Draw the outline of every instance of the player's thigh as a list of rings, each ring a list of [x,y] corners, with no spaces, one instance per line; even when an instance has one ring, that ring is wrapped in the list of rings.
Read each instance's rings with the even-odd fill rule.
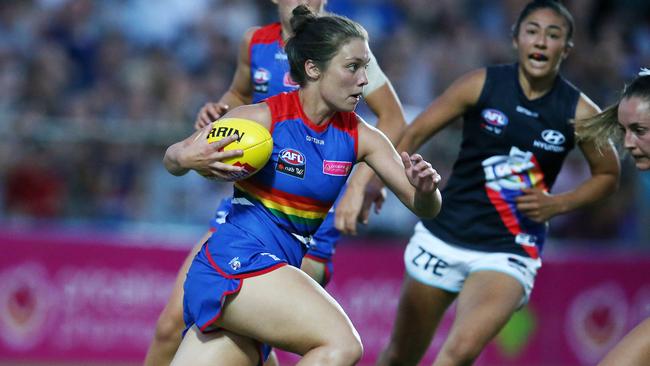
[[[520,305],[525,294],[523,285],[515,278],[507,274],[497,271],[484,270],[470,273],[458,297],[455,320],[451,332],[451,336],[472,336],[468,341],[482,344],[490,340],[505,324]]]
[[[358,335],[351,322],[338,303],[321,287],[300,270],[291,266],[284,266],[266,274],[245,279],[241,289],[237,294],[228,299],[218,325],[239,334],[245,335],[276,347],[282,348],[298,354],[304,354],[315,347],[327,344],[342,344],[359,341]]]
[[[401,290],[396,318],[391,337],[392,346],[400,353],[423,353],[428,346],[438,325],[443,317],[446,310],[456,297],[456,293],[451,292],[424,284],[412,278],[406,273]]]
[[[221,330],[210,333],[203,333],[198,330],[196,326],[192,326],[186,334],[171,364],[173,366],[209,366],[217,364],[237,366],[251,366],[259,364],[259,353],[256,342],[249,338],[241,336],[225,330]]]

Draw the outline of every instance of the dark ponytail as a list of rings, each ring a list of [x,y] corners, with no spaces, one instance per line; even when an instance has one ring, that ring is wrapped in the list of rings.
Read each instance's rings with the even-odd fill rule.
[[[292,12],[292,18],[290,19],[290,23],[292,30],[294,34],[303,32],[305,27],[311,22],[316,20],[317,16],[305,5],[298,5]]]

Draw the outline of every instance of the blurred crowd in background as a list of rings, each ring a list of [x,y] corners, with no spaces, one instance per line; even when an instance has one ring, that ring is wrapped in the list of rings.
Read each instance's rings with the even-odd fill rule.
[[[205,102],[217,100],[230,85],[241,37],[248,27],[277,20],[275,5],[269,0],[122,0],[102,1],[80,0],[1,0],[0,5],[0,225],[5,227],[43,225],[78,227],[118,228],[135,223],[147,224],[160,231],[200,226],[204,230],[220,198],[231,193],[231,185],[207,180],[193,173],[181,178],[170,176],[160,163],[166,146],[191,133],[196,113]],[[371,48],[401,98],[409,121],[457,77],[472,69],[495,63],[514,61],[510,29],[525,0],[329,0],[327,9],[359,21],[370,33]],[[650,3],[646,0],[568,0],[564,2],[575,16],[574,49],[563,65],[563,74],[603,108],[615,102],[623,86],[642,66],[650,67]],[[650,174],[636,172],[628,157],[622,155],[623,175],[620,192],[595,207],[551,220],[551,237],[572,245],[615,245],[650,249]],[[391,199],[380,216],[374,217],[364,235],[408,235],[416,219]],[[422,152],[444,176],[448,176],[457,151],[460,134],[459,123],[427,144]],[[554,191],[568,190],[588,176],[588,168],[577,155],[571,155]],[[360,111],[371,123],[375,118],[361,107]]]

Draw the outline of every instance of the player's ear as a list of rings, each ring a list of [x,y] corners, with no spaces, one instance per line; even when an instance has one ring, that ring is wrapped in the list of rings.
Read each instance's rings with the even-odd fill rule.
[[[573,43],[571,41],[567,41],[567,42],[564,48],[561,56],[563,60],[567,58],[569,55],[573,47]]]
[[[317,80],[320,78],[321,72],[320,68],[316,64],[313,60],[308,59],[305,63],[305,73],[307,77],[311,80]]]

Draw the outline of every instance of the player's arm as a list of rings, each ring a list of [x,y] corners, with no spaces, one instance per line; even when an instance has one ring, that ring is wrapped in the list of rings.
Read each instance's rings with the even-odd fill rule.
[[[478,69],[462,76],[454,82],[422,112],[418,115],[415,119],[407,128],[402,137],[398,146],[398,151],[405,151],[410,152],[415,151],[426,141],[433,135],[462,115],[471,107],[477,103],[481,94],[486,78],[486,69]]]
[[[375,128],[360,120],[358,133],[359,143],[358,151],[360,161],[365,161],[377,174],[382,180],[410,210],[420,217],[434,217],[439,212],[441,205],[441,197],[438,188],[440,177],[428,162],[424,161],[419,154],[409,155],[405,153],[399,154],[385,135]],[[343,224],[336,219],[337,229]]]
[[[603,199],[617,189],[620,175],[620,168],[619,161],[616,151],[611,143],[599,149],[593,140],[579,142],[579,146],[589,165],[591,177],[585,181],[573,190],[553,195],[534,188],[524,190],[524,194],[516,199],[519,210],[534,221],[543,222],[556,215],[568,212]],[[600,112],[599,108],[583,94],[581,94],[576,110],[575,120],[588,118]]]
[[[367,69],[369,84],[364,87],[364,97],[368,106],[377,117],[376,127],[382,131],[394,145],[398,142],[406,125],[405,119],[400,101],[390,82],[378,65],[376,58],[372,57]],[[381,182],[370,168],[364,163],[359,163],[349,179],[347,188],[343,196],[336,206],[336,215],[341,216],[344,221],[349,222],[345,227],[356,227],[355,222],[367,223],[371,206],[375,204],[375,211],[379,212],[385,198],[385,191]],[[354,235],[354,231],[345,233]]]
[[[384,133],[396,147],[406,126],[406,122],[401,103],[391,83],[379,66],[373,54],[367,69],[367,74],[369,83],[364,88],[364,98],[368,106],[377,118],[376,127]]]
[[[231,181],[231,177],[239,175],[232,173],[241,173],[244,168],[223,163],[223,160],[244,155],[243,151],[239,149],[222,151],[223,147],[236,140],[238,136],[234,134],[211,144],[205,142],[212,126],[208,125],[197,131],[185,139],[170,146],[166,151],[163,161],[166,168],[170,173],[177,176],[186,174],[189,170],[193,170],[205,177]],[[249,119],[257,122],[269,129],[271,121],[271,115],[266,103],[257,103],[259,104],[241,106],[230,111],[223,117],[242,118]]]
[[[239,49],[236,70],[229,88],[221,98],[216,102],[209,102],[204,105],[199,112],[195,124],[195,129],[199,129],[209,124],[213,121],[219,118],[229,110],[239,106],[251,103],[253,94],[250,70],[250,59],[249,50],[252,37],[254,33],[260,27],[252,27],[247,30],[240,44]]]

